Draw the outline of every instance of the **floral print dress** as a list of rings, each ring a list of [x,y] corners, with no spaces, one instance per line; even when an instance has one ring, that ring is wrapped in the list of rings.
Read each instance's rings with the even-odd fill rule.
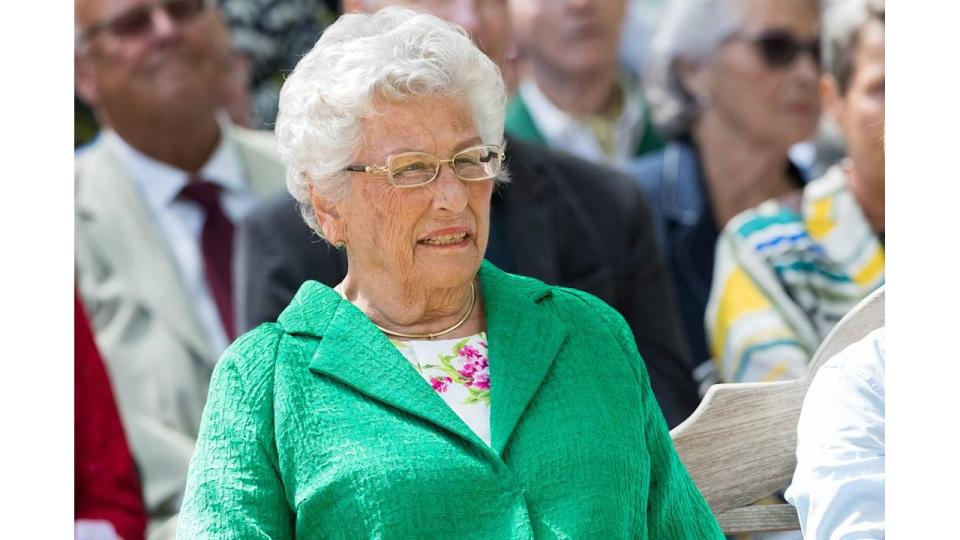
[[[449,406],[487,445],[491,445],[490,426],[490,383],[487,338],[485,332],[463,338],[440,340],[390,340]]]

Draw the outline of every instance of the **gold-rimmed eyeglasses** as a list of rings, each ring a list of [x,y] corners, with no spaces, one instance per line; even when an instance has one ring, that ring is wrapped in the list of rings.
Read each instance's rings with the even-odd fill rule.
[[[391,184],[399,188],[412,188],[428,184],[438,177],[441,165],[447,164],[461,180],[470,182],[488,180],[493,178],[500,172],[504,158],[502,148],[497,145],[478,145],[461,150],[448,159],[440,159],[435,155],[424,152],[406,152],[389,155],[386,159],[386,165],[349,165],[343,170],[353,172],[363,172],[387,176]]]
[[[115,37],[122,39],[130,39],[143,36],[154,26],[153,13],[155,9],[162,9],[171,20],[179,24],[194,18],[212,5],[211,0],[159,0],[152,3],[136,5],[105,19],[96,22],[76,37],[76,48],[81,48],[97,35],[105,31]]]

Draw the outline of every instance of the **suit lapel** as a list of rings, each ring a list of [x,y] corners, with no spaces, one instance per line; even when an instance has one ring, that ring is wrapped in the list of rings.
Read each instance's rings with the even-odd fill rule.
[[[485,261],[480,273],[486,313],[491,375],[491,443],[494,453],[501,455],[533,397],[542,384],[568,333],[565,326],[542,301],[552,294],[549,287],[537,281],[510,276]]]
[[[322,331],[322,338],[310,362],[310,368],[313,372],[333,378],[372,398],[421,418],[461,437],[482,448],[487,447],[435,392],[410,363],[372,322],[354,306],[332,290],[312,281],[310,291],[324,307],[321,311],[331,313],[328,325]],[[289,316],[282,315],[281,323],[287,329]]]
[[[126,286],[125,295],[135,299],[172,329],[201,358],[212,364],[217,359],[208,341],[201,332],[199,322],[188,298],[172,254],[160,235],[132,180],[102,142],[101,147],[88,150],[85,189],[78,194],[77,201],[79,226],[83,226],[89,231],[92,248],[102,252],[102,259]]]
[[[253,132],[230,125],[224,129],[225,135],[232,141],[237,149],[244,168],[253,190],[259,199],[263,200],[277,193],[284,184],[285,174],[285,168],[277,155],[275,147],[276,143],[273,135],[262,132]],[[259,140],[249,140],[255,138]]]

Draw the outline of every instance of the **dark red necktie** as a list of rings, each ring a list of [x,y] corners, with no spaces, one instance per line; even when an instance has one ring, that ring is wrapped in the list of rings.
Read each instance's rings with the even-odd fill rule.
[[[235,339],[233,300],[233,286],[232,271],[234,226],[222,210],[220,199],[221,186],[194,176],[189,179],[188,183],[181,191],[178,198],[194,201],[204,210],[205,217],[201,238],[204,271],[208,286],[216,303],[225,332],[230,340]]]

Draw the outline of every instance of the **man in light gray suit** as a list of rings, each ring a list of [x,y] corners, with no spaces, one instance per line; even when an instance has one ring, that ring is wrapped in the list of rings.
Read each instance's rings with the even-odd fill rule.
[[[276,154],[273,133],[249,131],[235,126],[221,113],[227,54],[220,16],[208,0],[76,0],[77,33],[75,75],[77,94],[95,110],[105,129],[93,145],[77,154],[75,165],[76,272],[80,293],[91,317],[112,380],[123,422],[141,477],[152,537],[172,536],[174,516],[178,510],[214,363],[235,335],[232,299],[232,226],[264,198],[282,188],[283,168]]]

